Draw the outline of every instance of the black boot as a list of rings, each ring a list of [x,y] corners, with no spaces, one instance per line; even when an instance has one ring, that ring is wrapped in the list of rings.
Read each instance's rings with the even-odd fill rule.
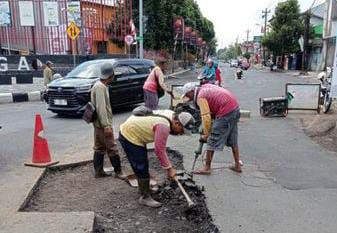
[[[115,173],[115,177],[121,179],[126,179],[126,176],[122,171],[120,158],[118,154],[111,154],[113,155],[109,155],[109,157],[111,164],[114,169]]]
[[[142,179],[138,178],[138,191],[140,194],[141,195],[138,201],[139,204],[142,205],[153,208],[158,208],[162,206],[162,204],[161,203],[156,201],[151,197],[150,188],[150,180],[149,178],[145,179]]]
[[[95,178],[97,178],[111,176],[111,174],[106,173],[103,168],[104,162],[104,154],[99,152],[95,152],[94,154],[93,161],[95,172]]]

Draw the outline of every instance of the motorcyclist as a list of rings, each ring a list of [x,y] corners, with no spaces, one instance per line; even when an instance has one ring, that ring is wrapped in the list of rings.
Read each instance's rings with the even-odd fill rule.
[[[203,84],[204,83],[208,83],[215,84],[216,80],[216,69],[214,65],[214,63],[212,59],[208,59],[207,61],[207,65],[205,67],[203,71],[202,76],[204,80]]]

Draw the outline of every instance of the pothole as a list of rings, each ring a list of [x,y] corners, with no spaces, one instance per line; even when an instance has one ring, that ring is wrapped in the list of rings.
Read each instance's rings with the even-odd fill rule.
[[[131,188],[126,182],[111,177],[96,179],[93,176],[93,167],[91,163],[74,167],[48,169],[25,205],[21,210],[31,212],[68,212],[91,211],[95,212],[95,223],[94,232],[98,233],[105,232],[133,232],[152,233],[156,232],[167,233],[183,233],[190,232],[197,233],[220,232],[213,223],[206,204],[204,195],[199,187],[194,184],[193,180],[182,181],[184,187],[194,202],[197,203],[196,207],[188,209],[187,204],[180,190],[176,185],[165,180],[166,174],[161,168],[157,159],[153,152],[149,152],[149,157],[151,173],[155,175],[160,184],[159,193],[153,195],[155,199],[163,203],[162,207],[158,209],[154,209],[143,207],[138,205],[137,200],[138,196],[137,189]],[[177,169],[183,169],[182,161],[182,155],[169,149],[168,153],[171,160]],[[130,172],[128,163],[124,156],[122,162]]]

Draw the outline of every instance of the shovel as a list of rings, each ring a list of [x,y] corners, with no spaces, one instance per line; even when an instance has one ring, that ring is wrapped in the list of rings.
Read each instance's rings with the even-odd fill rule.
[[[188,204],[188,209],[190,209],[194,207],[195,206],[194,202],[193,202],[188,194],[180,182],[177,178],[176,176],[174,179],[178,186],[185,198]]]

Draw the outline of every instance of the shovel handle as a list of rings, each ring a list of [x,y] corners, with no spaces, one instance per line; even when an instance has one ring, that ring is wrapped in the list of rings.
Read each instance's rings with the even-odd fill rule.
[[[190,197],[189,196],[184,188],[180,182],[176,177],[175,180],[177,184],[181,191],[188,203],[188,207],[190,207],[194,206],[194,204]]]

